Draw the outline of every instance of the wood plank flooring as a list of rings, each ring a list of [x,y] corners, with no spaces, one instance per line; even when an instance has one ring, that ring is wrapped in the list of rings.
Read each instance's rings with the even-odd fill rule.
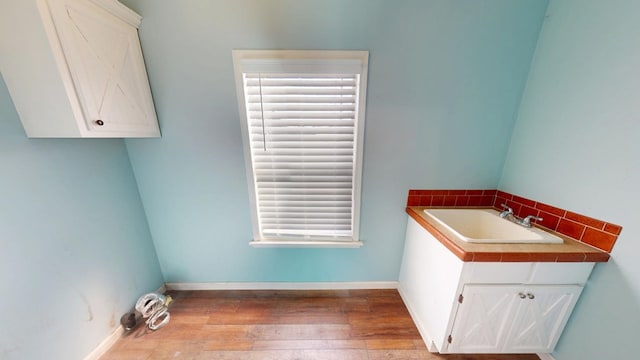
[[[540,360],[536,355],[441,355],[428,352],[405,306],[396,290],[342,290],[338,291],[194,291],[168,292],[175,299],[170,308],[171,318],[169,324],[156,332],[151,332],[141,327],[119,340],[100,360],[186,359],[299,360],[307,359],[330,360],[428,359],[433,360]]]

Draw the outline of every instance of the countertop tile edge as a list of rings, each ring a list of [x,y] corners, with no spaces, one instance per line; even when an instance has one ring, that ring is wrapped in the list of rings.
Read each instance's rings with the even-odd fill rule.
[[[541,252],[490,252],[468,251],[461,247],[441,232],[426,219],[421,216],[419,212],[428,207],[418,206],[408,206],[406,209],[407,214],[416,221],[456,256],[464,262],[608,262],[610,255],[594,248],[593,251],[585,252],[551,252],[547,251]],[[566,239],[569,241],[576,241],[571,239]]]

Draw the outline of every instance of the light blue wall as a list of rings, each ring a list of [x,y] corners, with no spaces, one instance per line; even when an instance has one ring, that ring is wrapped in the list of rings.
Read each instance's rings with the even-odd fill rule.
[[[636,359],[640,351],[640,269],[638,258],[640,251],[640,226],[638,208],[640,201],[640,89],[640,3],[636,0],[552,0],[542,29],[501,182],[501,189],[621,225],[624,229],[615,246],[609,263],[598,265],[593,274],[554,355],[557,360]]]
[[[121,315],[130,309],[141,294],[158,288],[162,283],[162,277],[123,140],[45,140],[27,139],[3,80],[0,76],[0,282],[2,293],[0,301],[0,359],[82,359],[116,329]]]
[[[406,222],[404,208],[408,188],[492,188],[497,186],[516,112],[547,3],[539,0],[417,0],[413,1],[357,0],[226,0],[222,1],[122,0],[143,16],[140,36],[163,135],[162,139],[130,140],[126,142],[166,281],[381,281],[397,279]],[[251,222],[231,55],[231,49],[362,49],[371,51],[364,151],[361,238],[365,244],[362,249],[251,249]]]

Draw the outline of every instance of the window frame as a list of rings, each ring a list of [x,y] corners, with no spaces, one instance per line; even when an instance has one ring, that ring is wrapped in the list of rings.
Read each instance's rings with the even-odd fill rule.
[[[363,245],[359,238],[363,151],[368,65],[369,51],[300,50],[232,50],[238,104],[241,126],[246,175],[248,184],[253,232],[253,239],[249,244],[255,247],[346,247],[350,248],[359,247]],[[258,190],[254,175],[251,143],[246,104],[243,74],[251,72],[245,69],[254,69],[263,65],[267,68],[279,69],[282,63],[286,63],[291,67],[303,69],[308,67],[318,70],[318,62],[331,68],[333,63],[336,67],[357,65],[359,69],[359,88],[354,128],[355,152],[353,156],[354,163],[352,209],[352,235],[350,239],[335,239],[320,237],[307,239],[293,238],[265,238],[260,231],[257,196]],[[281,71],[285,73],[295,73],[292,71]],[[331,73],[325,70],[325,74]]]

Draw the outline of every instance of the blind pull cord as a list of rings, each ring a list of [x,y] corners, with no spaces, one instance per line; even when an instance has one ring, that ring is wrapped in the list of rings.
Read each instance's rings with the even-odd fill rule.
[[[261,120],[262,124],[263,144],[263,151],[267,152],[266,145],[266,141],[265,122],[264,118],[263,101],[263,96],[261,78],[261,73],[259,73],[259,88],[260,102]]]

